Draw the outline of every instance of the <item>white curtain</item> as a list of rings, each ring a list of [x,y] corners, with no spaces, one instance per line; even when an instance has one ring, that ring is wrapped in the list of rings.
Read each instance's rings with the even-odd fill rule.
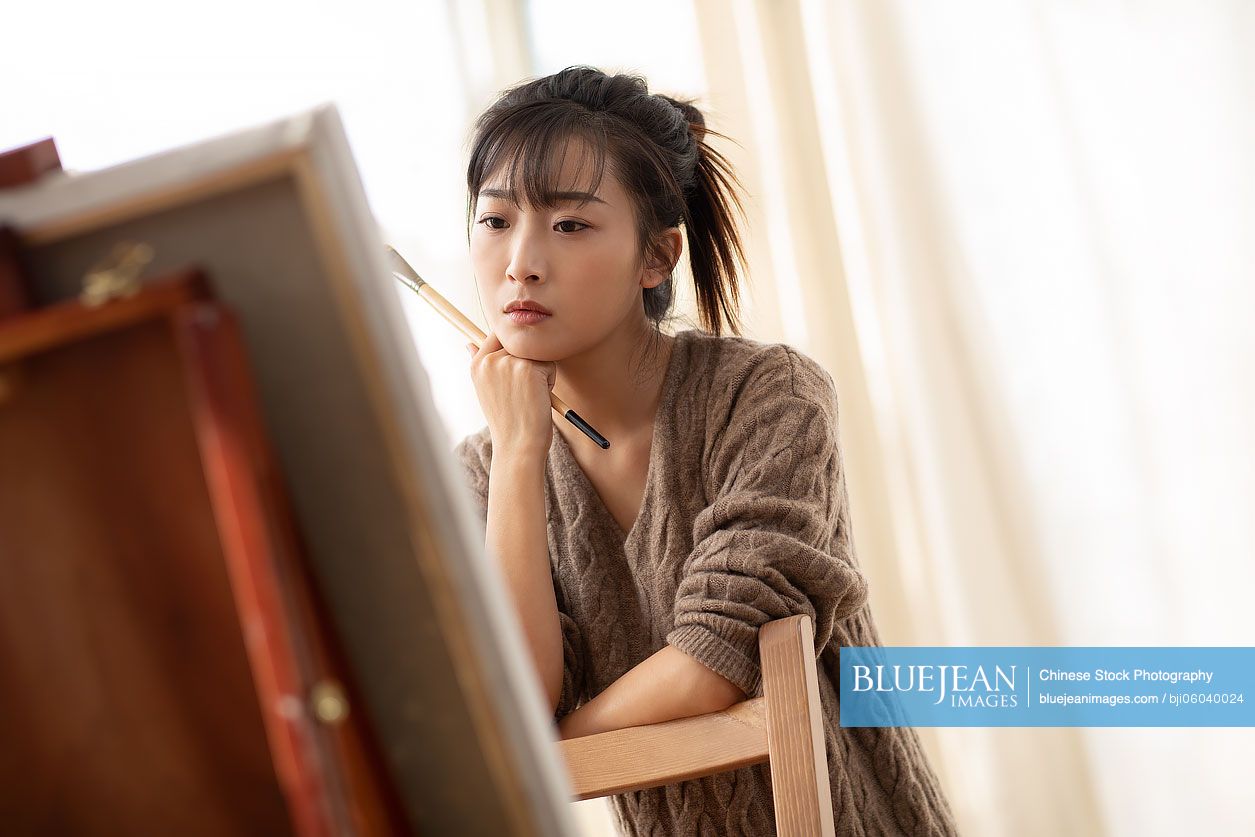
[[[1255,495],[1255,330],[1249,326],[1255,306],[1255,61],[1255,6],[1249,3],[897,2],[893,0],[697,0],[696,5],[712,108],[746,148],[731,150],[754,192],[755,337],[789,340],[825,363],[838,381],[858,548],[873,583],[873,604],[887,644],[913,645],[1255,645],[1252,499]],[[1255,812],[1238,802],[1249,793],[1251,728],[921,729],[967,835],[1255,833]]]

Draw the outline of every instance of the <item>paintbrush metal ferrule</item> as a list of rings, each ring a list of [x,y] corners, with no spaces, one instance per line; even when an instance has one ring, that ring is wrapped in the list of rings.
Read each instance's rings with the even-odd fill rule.
[[[393,272],[393,276],[399,280],[409,288],[417,293],[421,293],[421,284],[410,279],[394,271]]]

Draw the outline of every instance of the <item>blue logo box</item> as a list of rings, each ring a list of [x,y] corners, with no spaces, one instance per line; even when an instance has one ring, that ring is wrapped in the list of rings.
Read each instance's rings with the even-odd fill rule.
[[[1225,647],[875,646],[840,648],[840,723],[841,727],[938,726],[1255,727],[1255,647]]]

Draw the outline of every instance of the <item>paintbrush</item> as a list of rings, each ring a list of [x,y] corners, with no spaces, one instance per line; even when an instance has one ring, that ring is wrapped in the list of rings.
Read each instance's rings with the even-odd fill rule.
[[[386,245],[389,267],[395,277],[426,301],[440,314],[479,348],[488,337],[483,331],[424,280],[394,248]],[[608,449],[611,443],[605,438],[550,390],[551,407],[574,425],[603,449]]]

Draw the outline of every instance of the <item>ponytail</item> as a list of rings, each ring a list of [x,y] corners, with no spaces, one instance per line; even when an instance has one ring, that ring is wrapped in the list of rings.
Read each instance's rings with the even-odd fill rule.
[[[744,217],[744,208],[735,189],[740,185],[730,161],[705,141],[708,134],[728,138],[707,128],[704,114],[689,101],[679,101],[666,96],[659,96],[681,112],[688,126],[696,154],[692,185],[686,192],[684,221],[699,313],[705,330],[720,335],[722,323],[726,322],[734,334],[740,334],[737,264],[745,265],[743,246],[732,211],[733,205]]]

